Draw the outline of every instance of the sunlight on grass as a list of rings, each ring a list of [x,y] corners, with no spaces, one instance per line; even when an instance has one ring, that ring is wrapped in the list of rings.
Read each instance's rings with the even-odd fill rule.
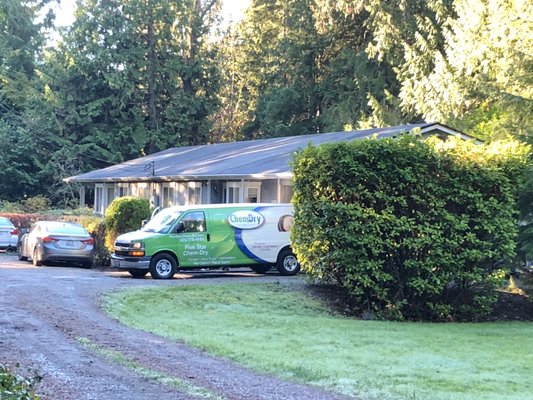
[[[212,353],[230,358],[257,370],[331,389],[352,396],[358,395],[365,399],[456,399],[513,400],[530,399],[533,391],[533,323],[435,324],[364,321],[332,315],[326,307],[302,293],[277,284],[191,286],[134,290],[109,294],[104,299],[104,307],[108,313],[128,325],[184,342]]]

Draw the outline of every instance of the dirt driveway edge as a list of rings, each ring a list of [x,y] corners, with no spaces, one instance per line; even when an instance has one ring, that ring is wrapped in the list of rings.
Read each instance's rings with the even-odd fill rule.
[[[0,362],[7,364],[19,363],[37,370],[44,378],[38,389],[44,399],[56,400],[79,399],[143,400],[151,398],[160,400],[209,398],[234,399],[344,399],[339,394],[257,373],[227,360],[215,357],[181,343],[171,341],[152,334],[127,327],[105,315],[99,308],[100,295],[109,291],[135,287],[198,284],[215,284],[221,282],[244,283],[277,281],[281,278],[276,274],[260,276],[248,272],[199,275],[177,275],[176,279],[165,281],[131,279],[127,273],[59,267],[34,267],[3,255],[0,259],[0,306],[3,311],[0,315]],[[282,280],[293,279],[295,284],[302,281],[298,276]]]

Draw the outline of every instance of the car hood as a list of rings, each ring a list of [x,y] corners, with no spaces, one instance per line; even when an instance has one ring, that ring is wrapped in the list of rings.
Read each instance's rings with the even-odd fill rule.
[[[125,234],[121,235],[117,237],[116,241],[127,242],[143,240],[157,236],[161,235],[160,234],[155,232],[146,232],[139,230],[137,231],[129,232]]]

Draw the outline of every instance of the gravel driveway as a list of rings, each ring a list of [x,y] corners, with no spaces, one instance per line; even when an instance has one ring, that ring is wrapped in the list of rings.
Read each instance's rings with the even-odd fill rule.
[[[289,280],[298,285],[302,280],[298,277],[281,277],[276,274],[260,276],[247,272],[214,274],[210,273],[180,274],[170,281],[157,281],[149,278],[137,280],[122,272],[88,270],[64,267],[34,267],[27,263],[18,261],[15,256],[0,254],[0,363],[13,366],[16,362],[36,370],[44,377],[38,388],[43,399],[57,400],[76,399],[114,400],[181,399],[215,398],[224,399],[343,399],[340,395],[253,372],[226,360],[214,357],[178,342],[174,342],[148,333],[126,327],[103,314],[98,306],[99,296],[105,292],[124,288],[186,285],[190,284],[243,283]]]

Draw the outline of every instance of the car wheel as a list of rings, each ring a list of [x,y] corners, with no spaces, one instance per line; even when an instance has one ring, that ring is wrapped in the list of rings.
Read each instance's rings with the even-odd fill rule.
[[[33,253],[32,262],[34,266],[42,266],[43,264],[43,262],[40,257],[39,252],[37,247],[35,247]]]
[[[296,257],[293,252],[289,249],[284,249],[286,250],[281,251],[278,257],[276,266],[280,274],[286,276],[296,275],[300,270],[300,265]]]
[[[250,265],[250,267],[255,273],[260,274],[264,274],[271,269],[271,265],[265,264],[258,264],[256,265]]]
[[[128,270],[128,271],[133,278],[141,278],[145,277],[148,272],[147,270],[131,269],[132,270]]]
[[[20,243],[17,247],[18,257],[19,260],[22,261],[27,261],[28,259],[28,257],[22,255],[22,247]]]
[[[171,255],[166,253],[162,253],[157,255],[153,257],[150,263],[150,272],[151,276],[155,279],[169,279],[173,277],[177,270],[177,264],[175,259]]]

